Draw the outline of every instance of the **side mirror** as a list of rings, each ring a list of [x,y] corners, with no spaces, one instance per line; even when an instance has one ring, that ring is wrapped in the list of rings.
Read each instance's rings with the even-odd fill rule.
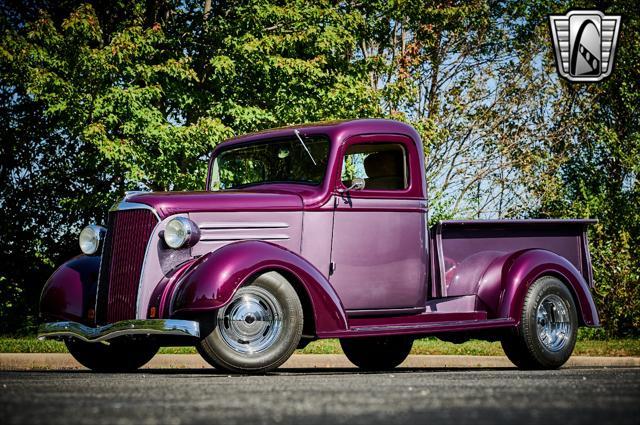
[[[352,181],[352,185],[346,189],[341,192],[348,192],[354,190],[363,190],[365,187],[365,180],[361,178],[354,178]]]

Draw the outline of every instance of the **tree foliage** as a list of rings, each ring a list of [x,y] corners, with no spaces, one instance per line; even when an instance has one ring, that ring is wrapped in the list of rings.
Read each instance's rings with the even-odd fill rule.
[[[638,167],[640,160],[638,117],[640,69],[637,6],[630,0],[601,3],[537,0],[533,2],[482,0],[441,2],[408,0],[353,2],[289,0],[197,1],[163,0],[141,1],[26,0],[0,4],[0,93],[1,157],[0,232],[3,261],[0,271],[0,314],[4,331],[32,323],[40,289],[53,267],[76,252],[76,232],[87,222],[104,220],[105,211],[126,189],[181,190],[203,188],[207,156],[216,144],[230,136],[281,125],[342,118],[387,117],[409,122],[420,132],[424,142],[432,221],[443,218],[548,217],[595,217],[601,221],[590,233],[598,293],[598,305],[608,331],[618,335],[640,326]],[[611,78],[600,84],[572,84],[556,76],[546,14],[563,13],[571,8],[599,8],[608,13],[624,14],[615,69]]]
[[[605,4],[607,13],[623,15],[614,72],[611,77],[600,84],[580,85],[565,83],[563,89],[570,93],[579,93],[582,102],[573,112],[576,124],[562,149],[562,160],[559,172],[553,175],[558,180],[557,190],[540,192],[541,203],[538,213],[547,216],[561,217],[574,216],[592,217],[600,220],[591,233],[591,249],[595,273],[597,303],[607,331],[613,334],[637,333],[640,328],[640,91],[640,12],[636,1],[622,0]],[[588,9],[603,6],[588,2],[580,6]]]

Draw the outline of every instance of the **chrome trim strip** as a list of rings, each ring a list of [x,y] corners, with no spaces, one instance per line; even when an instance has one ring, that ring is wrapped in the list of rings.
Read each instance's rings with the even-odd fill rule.
[[[121,202],[117,202],[110,208],[109,212],[124,210],[143,209],[150,210],[154,215],[158,221],[152,231],[146,247],[140,274],[136,303],[136,317],[138,317],[140,308],[140,290],[142,286],[143,278],[149,250],[155,232],[162,221],[156,210],[150,206],[141,203],[127,202],[126,199],[133,193],[127,193]],[[100,263],[100,268],[98,274],[98,281],[96,287],[96,298],[94,306],[94,312],[97,312],[97,305],[102,267],[102,257]],[[104,244],[101,253],[101,257],[103,256]]]
[[[114,204],[109,211],[110,212],[122,210],[139,209],[146,209],[152,211],[158,221],[162,221],[156,210],[152,207],[148,205],[140,203],[126,202],[126,196],[123,200]]]
[[[291,238],[288,235],[280,234],[264,236],[265,235],[240,235],[230,234],[232,235],[208,236],[201,236],[200,242],[210,242],[233,241],[258,240],[263,240],[267,241],[272,240],[287,240]]]
[[[145,253],[143,258],[143,262],[140,270],[140,274],[137,291],[136,308],[136,317],[144,318],[146,315],[146,311],[142,315],[140,306],[141,300],[141,291],[143,284],[144,280],[144,276],[150,249],[153,245],[152,241],[156,240],[154,236],[162,222],[156,214],[158,221],[152,230],[146,245],[145,249]]]
[[[125,201],[128,200],[129,197],[139,194],[147,193],[151,193],[153,191],[145,190],[133,190],[129,191],[125,191],[125,195],[124,199]]]
[[[287,228],[289,228],[289,224],[284,222],[219,222],[215,223],[202,223],[197,226],[202,230],[216,230],[220,229],[229,230],[257,229]]]
[[[101,279],[102,269],[104,250],[106,239],[106,233],[105,236],[105,241],[103,241],[100,251],[100,260],[98,272],[98,276],[96,284],[96,293],[94,305],[94,321],[97,322],[97,318],[96,314],[97,310],[97,304],[99,292],[100,283]],[[106,225],[107,226],[108,226],[108,220]],[[104,227],[107,229],[108,232],[108,227]]]
[[[58,322],[53,322],[41,324],[38,331],[38,339],[42,340],[47,338],[68,337],[74,337],[87,342],[99,342],[122,336],[137,335],[168,335],[196,337],[200,337],[199,323],[195,321],[167,319],[157,319],[153,320],[132,320],[122,321],[95,328],[87,326],[77,322],[68,321]]]

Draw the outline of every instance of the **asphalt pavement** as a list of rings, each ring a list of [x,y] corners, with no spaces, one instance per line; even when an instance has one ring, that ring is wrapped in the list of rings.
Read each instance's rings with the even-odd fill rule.
[[[226,424],[325,424],[329,425],[344,424],[546,424],[640,424],[640,368],[616,368],[574,367],[551,371],[521,371],[514,369],[483,368],[453,369],[427,368],[402,368],[389,373],[362,373],[348,368],[298,369],[279,369],[276,373],[260,376],[230,376],[211,369],[148,369],[133,374],[96,374],[81,370],[55,371],[0,371],[0,417],[3,424]]]

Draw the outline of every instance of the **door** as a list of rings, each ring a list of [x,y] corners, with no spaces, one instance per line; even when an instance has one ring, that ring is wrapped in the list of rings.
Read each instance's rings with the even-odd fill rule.
[[[421,177],[421,173],[413,169],[420,161],[411,161],[411,155],[417,155],[416,146],[409,137],[384,135],[380,136],[360,136],[349,139],[342,147],[342,171],[336,186],[330,282],[340,297],[346,309],[353,314],[366,313],[370,310],[397,309],[413,309],[425,306],[426,264],[426,201],[420,195],[422,182],[412,181]],[[354,178],[362,178],[365,182],[364,189],[346,191]]]

